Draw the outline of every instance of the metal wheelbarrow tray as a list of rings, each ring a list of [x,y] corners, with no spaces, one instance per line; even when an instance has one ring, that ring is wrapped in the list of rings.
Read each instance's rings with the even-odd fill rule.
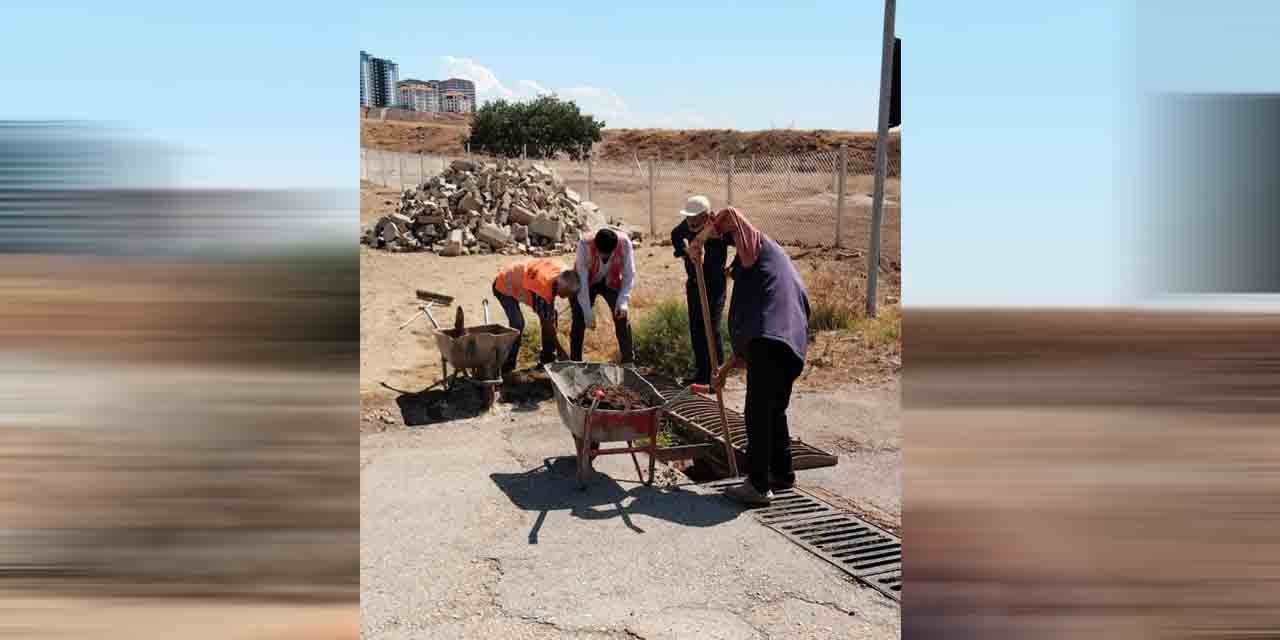
[[[442,329],[431,313],[431,308],[435,301],[431,300],[421,307],[420,314],[426,314],[434,328],[433,336],[441,356],[442,378],[446,390],[451,391],[460,374],[470,376],[470,381],[485,387],[485,406],[491,406],[495,395],[495,388],[501,384],[502,367],[512,348],[518,348],[520,332],[504,325],[489,322],[488,299],[482,300],[485,324],[469,327],[465,326],[462,308],[457,309],[455,328]],[[453,376],[449,375],[449,364],[455,368]],[[406,322],[401,328],[410,324]]]
[[[578,482],[583,487],[593,458],[603,455],[627,453],[631,456],[638,475],[645,485],[650,485],[654,477],[655,464],[660,455],[657,443],[657,435],[665,408],[674,398],[668,400],[651,384],[634,370],[613,364],[569,362],[547,364],[545,368],[551,381],[561,420],[574,437],[578,459]],[[578,405],[573,400],[592,384],[623,387],[640,394],[649,406],[628,411],[593,409]],[[635,452],[646,452],[649,456],[649,473],[646,479],[635,456]],[[599,448],[600,443],[625,442],[627,447]],[[635,448],[633,441],[647,437],[648,445]]]

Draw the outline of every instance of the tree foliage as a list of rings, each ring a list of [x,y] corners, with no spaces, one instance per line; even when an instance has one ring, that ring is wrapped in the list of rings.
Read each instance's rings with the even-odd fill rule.
[[[476,113],[472,122],[469,143],[472,150],[509,157],[519,157],[522,151],[532,158],[547,158],[562,153],[577,161],[592,144],[601,141],[601,130],[606,124],[582,113],[574,102],[562,100],[553,95],[544,95],[532,101],[518,102],[499,100],[486,102]]]

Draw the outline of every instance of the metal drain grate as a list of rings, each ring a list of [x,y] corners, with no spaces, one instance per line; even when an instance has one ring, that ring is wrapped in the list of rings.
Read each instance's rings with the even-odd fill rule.
[[[899,538],[846,512],[840,510],[800,489],[776,490],[773,503],[768,507],[753,510],[753,514],[762,524],[777,531],[803,548],[826,560],[849,575],[896,601],[901,601],[902,546]],[[720,491],[739,481],[715,482],[710,485]]]
[[[694,436],[703,441],[722,442],[722,435],[718,405],[715,400],[700,395],[678,400],[668,407],[667,416],[678,424],[687,427],[695,432]],[[803,470],[838,465],[838,457],[793,438],[791,445],[794,470]],[[739,466],[744,465],[747,439],[744,416],[731,409],[726,409],[726,417],[729,427],[731,444],[738,453]],[[681,393],[681,387],[669,379],[659,375],[645,376],[665,398],[669,399]]]

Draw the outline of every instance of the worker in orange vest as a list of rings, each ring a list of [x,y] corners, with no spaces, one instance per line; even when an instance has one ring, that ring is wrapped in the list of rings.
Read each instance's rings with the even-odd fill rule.
[[[532,308],[539,319],[542,339],[540,353],[540,363],[544,364],[559,359],[567,359],[567,355],[558,340],[556,332],[558,317],[554,304],[556,298],[570,299],[578,293],[579,281],[577,273],[572,269],[566,269],[551,259],[534,259],[507,266],[499,271],[493,285],[493,294],[505,311],[510,326],[523,334],[525,324],[523,314],[520,307],[521,303]],[[502,369],[504,375],[516,369],[519,346],[512,348]]]
[[[633,364],[634,356],[628,310],[630,294],[635,282],[635,268],[632,243],[625,234],[608,228],[602,228],[581,238],[578,243],[575,266],[581,285],[571,305],[572,314],[571,337],[571,360],[581,361],[585,330],[594,327],[593,305],[596,296],[603,296],[611,309],[622,365]]]

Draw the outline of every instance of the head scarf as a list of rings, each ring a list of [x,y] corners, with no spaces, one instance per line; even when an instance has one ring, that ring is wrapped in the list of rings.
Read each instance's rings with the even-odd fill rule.
[[[764,235],[753,226],[736,208],[730,207],[718,212],[713,220],[717,232],[721,235],[732,233],[734,237],[733,242],[739,260],[743,268],[749,268],[754,265],[759,255]]]

